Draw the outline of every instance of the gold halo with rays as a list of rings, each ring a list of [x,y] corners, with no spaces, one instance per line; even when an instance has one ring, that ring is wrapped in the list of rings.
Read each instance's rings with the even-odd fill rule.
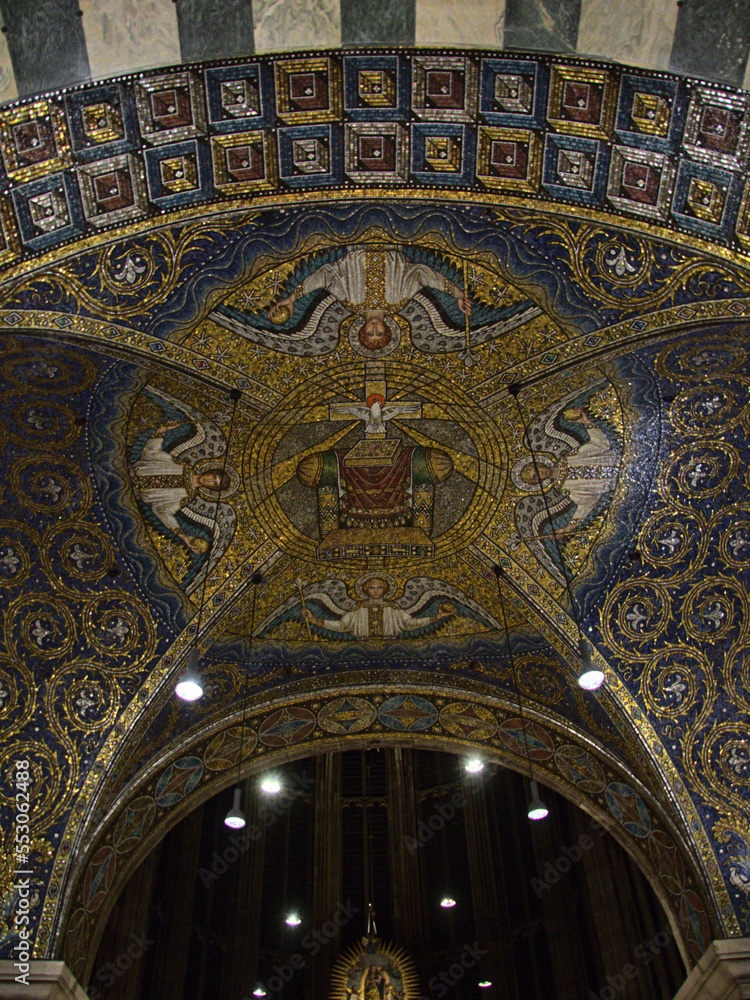
[[[389,968],[396,972],[403,991],[395,995],[404,1000],[417,1000],[421,996],[418,975],[413,960],[404,949],[389,942],[384,942],[372,935],[364,935],[358,944],[351,946],[339,956],[332,970],[330,1000],[352,1000],[356,997],[365,1000],[366,976],[370,968],[380,968],[388,972]],[[351,988],[354,984],[358,988],[353,992]]]

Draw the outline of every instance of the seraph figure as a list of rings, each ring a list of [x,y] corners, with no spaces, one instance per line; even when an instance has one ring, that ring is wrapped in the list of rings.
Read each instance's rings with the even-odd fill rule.
[[[196,589],[219,562],[227,548],[236,528],[236,515],[233,507],[225,501],[237,490],[239,479],[235,470],[225,465],[223,458],[226,448],[225,438],[217,423],[168,393],[149,386],[143,393],[161,410],[162,420],[139,437],[130,448],[130,467],[133,485],[144,517],[165,537],[182,545],[192,554],[191,564],[182,584],[188,593]]]
[[[518,533],[546,569],[561,582],[565,582],[565,571],[560,561],[554,535],[558,540],[576,531],[597,514],[616,486],[622,454],[622,447],[614,428],[609,422],[593,417],[585,405],[605,384],[601,383],[591,388],[584,398],[572,395],[543,411],[528,427],[529,453],[517,461],[511,471],[512,480],[519,489],[535,494],[517,501],[515,519]]]
[[[384,357],[399,346],[402,329],[409,329],[413,346],[426,353],[458,352],[465,345],[467,321],[470,327],[470,345],[478,345],[499,337],[542,312],[530,299],[507,306],[489,307],[473,302],[465,286],[465,277],[455,265],[432,252],[406,246],[365,245],[324,251],[299,264],[282,288],[282,294],[265,313],[246,313],[231,306],[218,306],[210,316],[218,324],[268,348],[292,355],[324,355],[337,350],[341,335],[346,335],[353,350],[366,357]]]

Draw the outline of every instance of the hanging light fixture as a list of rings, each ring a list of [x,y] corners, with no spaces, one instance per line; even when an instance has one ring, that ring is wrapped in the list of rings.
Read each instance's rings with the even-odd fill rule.
[[[241,809],[241,791],[240,787],[235,787],[233,797],[233,803],[232,807],[227,814],[224,820],[225,825],[233,829],[242,829],[246,824],[245,816]]]
[[[603,684],[605,677],[603,671],[592,663],[590,646],[584,637],[580,634],[579,641],[579,654],[581,661],[581,666],[578,675],[578,685],[585,690],[596,690]]]
[[[286,924],[292,927],[298,926],[302,922],[300,916],[295,912],[291,912],[285,919]]]
[[[467,773],[473,774],[480,773],[484,768],[484,764],[481,759],[474,757],[466,761],[464,768]]]
[[[505,576],[502,566],[496,565],[492,567],[496,578],[499,599],[505,633],[507,650],[511,666],[512,677],[516,695],[518,700],[519,710],[525,755],[529,753],[529,745],[526,728],[526,722],[523,714],[522,701],[517,676],[515,661],[513,655],[504,601],[500,584],[500,578]],[[532,820],[539,820],[545,818],[548,814],[548,810],[540,798],[537,782],[533,778],[533,767],[530,756],[528,756],[531,791],[531,801],[528,808],[528,817]]]
[[[225,480],[227,460],[230,447],[237,404],[242,395],[238,389],[231,389],[228,395],[233,404],[220,478],[214,509],[213,531],[210,538],[205,560],[206,571],[204,577],[193,643],[187,653],[187,667],[176,683],[175,693],[181,700],[192,702],[202,697],[204,691],[199,669],[200,654],[197,646],[206,597],[206,589],[213,546],[216,535],[218,518],[222,489]]]
[[[245,669],[245,678],[242,721],[240,731],[240,743],[237,767],[237,779],[233,797],[233,805],[227,814],[224,821],[225,825],[234,829],[244,828],[246,821],[241,808],[241,793],[240,778],[241,764],[243,757],[245,724],[249,683],[249,661]],[[257,593],[258,585],[263,582],[262,574],[255,572],[251,578],[251,583],[253,587],[253,597],[251,615],[251,623],[249,639],[248,662],[251,658]]]
[[[446,896],[441,901],[441,907],[446,908],[446,909],[455,907],[457,905],[455,900],[453,898]]]
[[[267,993],[262,984],[263,983],[258,983],[256,987],[255,987],[253,991],[253,995],[257,997],[266,997]]]
[[[537,821],[544,819],[548,816],[549,810],[541,799],[537,781],[532,779],[530,782],[530,789],[531,797],[527,813],[530,820]]]
[[[175,692],[181,700],[192,702],[203,696],[203,686],[198,669],[199,659],[199,650],[193,645],[188,651],[187,668],[176,683]]]
[[[578,648],[581,664],[577,679],[578,685],[583,689],[593,691],[601,686],[605,678],[603,671],[593,665],[590,646],[582,632],[577,606],[573,596],[569,574],[562,553],[556,531],[552,527],[552,536],[562,571],[576,629],[579,635]],[[511,383],[506,389],[515,401],[534,468],[534,472],[541,489],[541,494],[548,520],[552,522],[548,499],[539,472],[537,459],[518,396],[522,388],[522,383]]]

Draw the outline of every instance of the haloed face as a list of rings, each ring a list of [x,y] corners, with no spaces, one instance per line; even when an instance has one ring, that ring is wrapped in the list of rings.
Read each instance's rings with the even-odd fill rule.
[[[529,485],[537,485],[542,481],[546,479],[552,479],[553,475],[552,469],[547,464],[538,464],[538,474],[533,465],[529,464],[522,469],[521,476],[522,480]]]
[[[217,472],[206,472],[198,475],[198,483],[202,486],[211,489],[218,490],[221,482],[221,474]]]
[[[382,319],[375,317],[371,317],[365,322],[360,331],[359,336],[360,345],[369,350],[377,350],[385,347],[390,343],[392,335],[390,330]]]
[[[388,585],[386,581],[380,578],[372,578],[364,583],[362,588],[365,594],[370,598],[375,600],[379,600],[383,598],[388,589]]]

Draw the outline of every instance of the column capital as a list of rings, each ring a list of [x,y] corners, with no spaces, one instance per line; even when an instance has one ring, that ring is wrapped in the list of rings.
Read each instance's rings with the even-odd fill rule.
[[[0,1000],[88,1000],[87,994],[64,963],[60,961],[32,960],[28,964],[28,973],[24,973],[26,963],[19,963],[12,960],[0,960]]]
[[[675,996],[674,1000],[750,1000],[750,938],[732,938],[713,941],[701,957]]]

